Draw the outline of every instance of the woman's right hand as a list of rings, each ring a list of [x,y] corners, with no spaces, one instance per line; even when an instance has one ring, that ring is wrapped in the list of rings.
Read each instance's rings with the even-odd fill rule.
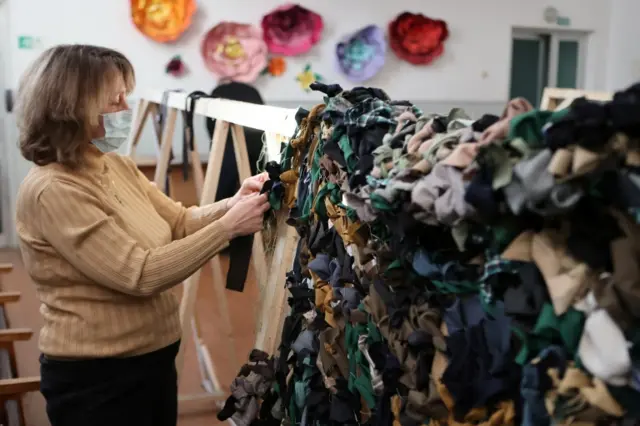
[[[269,206],[267,194],[255,194],[244,198],[240,200],[232,207],[227,212],[220,220],[230,232],[232,239],[241,236],[254,234],[262,229],[263,223],[264,213],[269,210]]]

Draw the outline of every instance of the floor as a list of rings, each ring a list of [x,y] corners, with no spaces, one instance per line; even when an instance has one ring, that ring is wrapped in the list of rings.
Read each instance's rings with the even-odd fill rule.
[[[251,269],[243,293],[226,291],[236,346],[236,352],[240,359],[231,360],[226,350],[216,350],[223,348],[228,348],[230,343],[218,332],[220,319],[216,311],[217,305],[214,296],[210,268],[204,267],[201,277],[196,309],[202,337],[210,351],[221,385],[226,390],[252,348],[255,334],[256,315],[247,312],[257,313],[257,309],[246,309],[257,305],[259,292]],[[21,302],[7,307],[7,314],[10,327],[28,327],[34,330],[36,337],[41,325],[39,313],[39,302],[35,293],[35,289],[22,265],[18,250],[0,250],[0,263],[11,262],[14,266],[13,272],[2,276],[2,291],[20,291],[22,295]],[[180,403],[179,426],[215,425],[219,423],[215,417],[215,408],[212,404],[193,401]],[[186,338],[187,349],[185,356],[185,365],[179,385],[180,394],[188,394],[201,393],[200,376],[196,354],[191,333]],[[18,343],[17,349],[18,368],[21,376],[39,375],[37,340],[35,336],[30,342]],[[27,396],[24,402],[27,426],[48,426],[43,397],[39,394],[32,394]],[[178,199],[187,205],[192,204],[195,197],[189,182],[185,183],[174,174],[172,178],[172,187]],[[228,260],[222,255],[223,268],[227,268]],[[142,170],[148,175],[153,171]]]

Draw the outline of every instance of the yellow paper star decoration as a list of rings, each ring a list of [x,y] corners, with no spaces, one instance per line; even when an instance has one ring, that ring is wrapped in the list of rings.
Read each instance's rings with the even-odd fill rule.
[[[310,91],[310,86],[313,82],[322,80],[321,76],[313,72],[310,64],[307,64],[303,70],[303,71],[298,74],[296,78],[301,88],[306,91]]]

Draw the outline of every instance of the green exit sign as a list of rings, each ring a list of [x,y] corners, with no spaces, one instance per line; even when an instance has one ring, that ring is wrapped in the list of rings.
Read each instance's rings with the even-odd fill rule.
[[[562,26],[570,26],[570,18],[568,17],[558,17],[556,23],[557,21],[557,25]]]
[[[39,46],[40,45],[40,41],[39,39],[32,36],[19,36],[18,39],[18,47],[19,49],[30,50],[35,48]]]

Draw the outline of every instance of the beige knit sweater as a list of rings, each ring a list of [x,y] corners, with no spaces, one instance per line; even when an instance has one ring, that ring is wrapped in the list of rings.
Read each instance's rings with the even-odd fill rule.
[[[44,324],[40,334],[40,350],[47,355],[66,358],[84,358],[139,355],[157,350],[175,342],[180,338],[179,305],[175,295],[168,289],[186,279],[228,244],[229,233],[218,219],[226,212],[226,200],[202,207],[186,208],[170,199],[152,185],[129,158],[113,154],[103,154],[92,145],[81,168],[72,172],[57,164],[33,167],[20,188],[17,203],[17,227],[24,263],[37,288]]]

